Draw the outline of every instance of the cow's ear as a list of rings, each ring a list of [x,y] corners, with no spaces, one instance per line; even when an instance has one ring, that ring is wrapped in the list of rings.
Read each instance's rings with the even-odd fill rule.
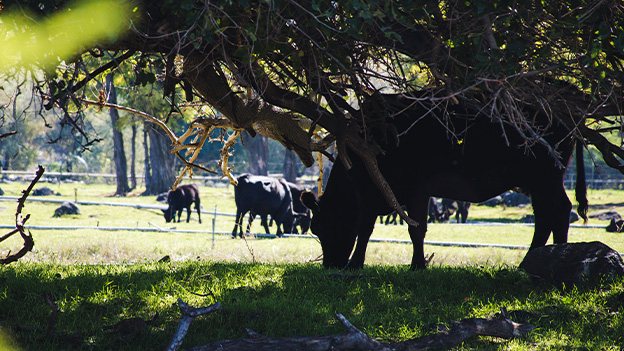
[[[317,196],[313,192],[309,191],[303,191],[300,197],[301,202],[314,213],[316,213],[320,211],[319,200]]]

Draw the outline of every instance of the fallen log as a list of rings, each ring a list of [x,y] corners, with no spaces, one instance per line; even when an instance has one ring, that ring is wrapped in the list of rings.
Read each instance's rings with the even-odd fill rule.
[[[276,351],[281,350],[320,351],[352,350],[385,351],[409,351],[447,348],[461,343],[474,336],[490,336],[508,339],[524,336],[535,328],[531,324],[512,322],[505,308],[501,308],[500,318],[473,318],[451,322],[450,328],[441,327],[437,333],[406,341],[395,343],[382,343],[360,331],[354,326],[341,314],[337,314],[337,318],[347,330],[346,334],[299,337],[270,338],[247,329],[247,338],[219,340],[189,349],[189,351]],[[215,305],[199,309],[194,309],[179,300],[180,306],[183,315],[178,331],[184,331],[175,335],[167,350],[175,350],[179,347],[191,321],[198,315],[215,311],[219,308]]]

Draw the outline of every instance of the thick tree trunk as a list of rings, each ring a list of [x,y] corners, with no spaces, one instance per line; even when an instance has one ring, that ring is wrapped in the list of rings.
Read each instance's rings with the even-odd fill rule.
[[[175,156],[171,153],[169,148],[171,143],[169,139],[159,127],[150,123],[145,124],[149,138],[149,160],[151,172],[149,186],[146,184],[146,190],[144,195],[156,195],[167,191],[174,184],[175,180],[174,166]]]
[[[249,166],[248,172],[255,175],[268,175],[268,139],[266,136],[258,134],[252,138],[247,132],[243,132],[242,135],[244,145],[247,156],[248,156]]]
[[[291,182],[296,183],[297,173],[297,165],[298,159],[295,152],[291,150],[286,150],[285,153],[283,169],[283,176],[287,181]]]
[[[118,128],[119,115],[117,110],[110,108],[110,116],[113,133],[113,149],[117,188],[115,195],[124,196],[131,190],[128,185],[127,172],[127,164],[123,142],[123,136],[121,132]],[[113,81],[114,75],[113,73],[109,73],[106,77],[106,90],[108,93],[108,102],[113,104],[117,103],[115,86]]]

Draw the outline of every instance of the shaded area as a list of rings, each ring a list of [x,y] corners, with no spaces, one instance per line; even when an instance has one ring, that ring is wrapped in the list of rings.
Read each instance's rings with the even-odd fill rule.
[[[245,338],[245,327],[268,337],[292,337],[339,334],[345,331],[334,315],[340,312],[363,332],[383,342],[395,342],[422,336],[436,331],[439,323],[476,317],[491,317],[502,307],[526,310],[526,315],[512,317],[514,321],[531,323],[538,329],[521,342],[531,346],[557,332],[573,335],[568,346],[617,344],[624,333],[621,311],[624,305],[621,299],[622,281],[593,288],[559,290],[546,286],[534,287],[526,276],[512,268],[433,267],[423,272],[407,272],[406,268],[393,266],[364,268],[355,279],[342,279],[315,265],[276,265],[188,262],[131,265],[65,266],[46,264],[26,264],[6,267],[0,274],[0,283],[5,287],[0,302],[0,319],[3,330],[16,330],[13,335],[25,349],[51,350],[76,347],[123,350],[162,349],[170,341],[180,317],[176,299],[181,298],[198,307],[220,302],[223,310],[193,321],[182,348],[187,348],[222,339]],[[76,344],[54,337],[46,338],[29,330],[46,330],[52,311],[43,297],[50,293],[58,311],[55,332],[81,335]],[[138,333],[127,336],[102,329],[129,317],[151,321],[157,313],[158,317]],[[467,342],[469,347],[495,349],[499,343],[494,340],[476,338]],[[544,313],[546,306],[558,313]],[[585,318],[566,318],[581,315]]]

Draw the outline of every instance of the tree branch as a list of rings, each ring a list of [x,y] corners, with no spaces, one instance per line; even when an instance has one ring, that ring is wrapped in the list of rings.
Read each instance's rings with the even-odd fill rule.
[[[4,236],[0,237],[0,242],[4,241],[14,234],[19,232],[24,242],[23,246],[16,254],[11,255],[10,251],[6,258],[0,259],[0,265],[9,264],[18,260],[24,256],[27,253],[33,249],[34,245],[34,240],[29,230],[27,235],[24,226],[30,215],[27,215],[22,218],[21,212],[25,204],[25,202],[30,193],[45,171],[45,170],[40,164],[39,166],[34,179],[23,193],[22,197],[18,200],[18,204],[15,216],[15,224],[16,228]]]
[[[303,337],[270,338],[247,329],[248,338],[242,339],[229,339],[216,341],[189,349],[189,351],[246,351],[257,350],[268,351],[289,350],[312,351],[338,351],[342,350],[359,351],[406,351],[448,348],[459,344],[475,336],[490,336],[508,339],[522,337],[534,329],[532,325],[524,323],[516,323],[510,320],[509,315],[503,307],[501,318],[470,318],[458,322],[452,321],[450,329],[444,328],[437,333],[414,339],[396,343],[382,343],[360,331],[354,326],[341,314],[335,315],[347,330],[347,334]],[[191,321],[188,316],[184,321]]]

